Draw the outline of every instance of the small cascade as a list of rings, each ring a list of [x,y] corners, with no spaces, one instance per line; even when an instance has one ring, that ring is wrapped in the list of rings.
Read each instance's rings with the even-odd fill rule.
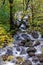
[[[6,46],[5,48],[2,49],[0,49],[0,57],[2,57],[0,58],[0,65],[43,65],[43,39],[41,38],[41,35],[40,32],[37,31],[37,32],[36,31],[32,31],[29,35],[28,32],[26,32],[26,30],[27,28],[26,28],[27,23],[26,22],[24,23],[20,26],[20,31],[19,31],[14,36],[15,41],[12,43],[14,45],[11,47],[10,46]],[[10,56],[10,59],[8,57]],[[19,26],[19,23],[18,23]],[[20,31],[22,31],[20,32]],[[27,18],[27,17],[26,17]],[[2,58],[2,59],[1,59]],[[7,59],[8,58],[8,59]]]

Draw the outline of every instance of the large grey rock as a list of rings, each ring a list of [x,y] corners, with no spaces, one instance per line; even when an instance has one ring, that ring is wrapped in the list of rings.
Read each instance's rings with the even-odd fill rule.
[[[21,36],[22,37],[26,40],[31,40],[28,34],[24,33],[22,33]]]
[[[13,55],[13,52],[11,48],[8,48],[6,53],[9,57],[9,55]]]
[[[21,42],[17,44],[20,46],[24,46],[26,42],[25,40],[21,40]]]
[[[20,51],[20,47],[16,47],[16,50],[19,51]]]
[[[35,56],[35,53],[33,52],[29,52],[28,56],[29,55],[31,57]]]
[[[36,39],[40,37],[39,36],[38,32],[34,31],[33,30],[31,34],[32,36],[32,37]]]
[[[27,53],[32,52],[36,52],[36,49],[33,47],[31,47],[27,49]]]
[[[26,30],[26,25],[22,24],[20,27],[20,30],[23,30],[21,31]]]
[[[39,60],[42,64],[43,62],[43,54],[39,54],[41,55],[38,55]]]
[[[36,63],[37,61],[38,63],[38,57],[37,56],[33,56],[32,61]]]
[[[40,41],[36,41],[34,44],[34,46],[36,46],[40,45]]]
[[[28,47],[33,47],[33,42],[31,41],[29,41],[25,43],[25,46]]]

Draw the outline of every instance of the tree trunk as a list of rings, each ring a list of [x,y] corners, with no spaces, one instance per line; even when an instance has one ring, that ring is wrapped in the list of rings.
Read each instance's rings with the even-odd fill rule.
[[[14,30],[14,24],[13,19],[13,15],[12,11],[13,7],[13,0],[9,0],[10,6],[10,32],[13,28]]]

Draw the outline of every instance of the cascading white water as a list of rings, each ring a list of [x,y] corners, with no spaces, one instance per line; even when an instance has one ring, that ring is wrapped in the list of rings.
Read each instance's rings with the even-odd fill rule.
[[[36,65],[38,63],[34,63],[32,60],[33,58],[29,56],[28,57],[27,50],[29,47],[21,46],[18,47],[18,43],[19,43],[23,40],[29,39],[29,38],[34,41],[33,44],[35,44],[37,40],[39,40],[41,44],[37,46],[34,46],[34,47],[36,50],[35,54],[38,55],[38,54],[42,54],[42,50],[41,47],[43,47],[43,43],[42,45],[43,41],[43,39],[41,39],[41,34],[38,32],[37,32],[39,37],[37,39],[33,38],[33,36],[32,35],[27,33],[26,31],[24,34],[24,28],[26,30],[25,26],[22,24],[20,28],[23,33],[20,33],[18,30],[18,33],[14,35],[14,39],[15,39],[14,43],[11,43],[15,45],[12,47],[13,48],[6,46],[8,47],[6,47],[2,49],[0,49],[0,56],[4,55],[5,54],[6,54],[8,48],[12,49],[12,54],[15,58],[15,62],[13,64],[12,62],[14,59],[13,60],[9,62],[8,61],[5,63],[1,65],[17,65],[15,64],[16,60],[16,57],[21,57],[25,59],[26,61],[27,59],[31,61],[32,65]],[[21,49],[18,51],[17,48]],[[23,29],[22,30],[22,28],[23,28]],[[41,42],[41,40],[42,40],[42,41]],[[1,64],[1,63],[0,62],[0,64]]]

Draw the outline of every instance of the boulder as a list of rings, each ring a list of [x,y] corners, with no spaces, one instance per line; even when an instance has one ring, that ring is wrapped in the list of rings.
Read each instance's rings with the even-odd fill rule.
[[[17,58],[16,56],[16,63],[18,63],[19,64],[24,62],[26,60],[24,59],[23,58],[18,56]]]
[[[8,56],[5,54],[6,55],[2,55],[3,62],[4,61],[6,61]]]
[[[36,52],[36,49],[33,47],[31,47],[27,49],[27,53],[32,52]]]
[[[22,30],[26,30],[26,27],[23,23],[20,28]]]
[[[9,55],[13,55],[12,49],[8,48],[6,53],[9,57]]]
[[[24,46],[26,42],[26,40],[21,40],[21,42],[17,44],[20,46]]]
[[[40,45],[40,41],[36,41],[34,45],[35,46],[36,46]]]
[[[38,32],[34,31],[33,30],[31,34],[33,38],[37,39],[39,36]]]
[[[32,59],[32,61],[36,63],[37,61],[38,63],[38,59],[35,55]]]
[[[31,40],[28,34],[23,34],[25,33],[21,34],[21,37],[25,38],[24,39],[29,41],[30,40]]]
[[[38,55],[38,58],[41,63],[43,63],[43,54],[39,54],[41,55]]]
[[[35,56],[35,53],[31,52],[29,52],[29,56],[31,57]]]
[[[20,48],[18,47],[15,48],[17,49],[15,50],[20,51]]]
[[[33,42],[31,41],[29,41],[25,43],[25,46],[28,47],[33,47]]]

